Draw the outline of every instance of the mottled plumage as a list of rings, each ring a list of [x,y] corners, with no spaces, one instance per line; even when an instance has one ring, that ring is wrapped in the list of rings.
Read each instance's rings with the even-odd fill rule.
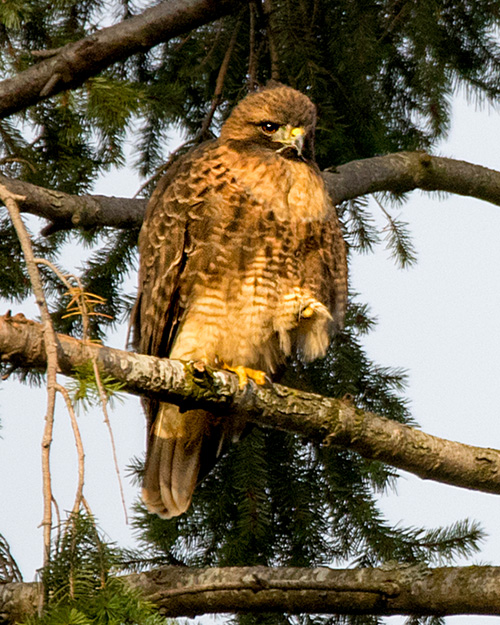
[[[324,356],[334,331],[343,324],[347,292],[346,253],[336,214],[312,156],[316,109],[306,95],[281,85],[249,95],[237,106],[223,126],[219,140],[205,143],[185,156],[166,175],[151,198],[140,237],[139,291],[133,319],[136,350],[158,356],[261,369],[271,375],[294,352],[307,362]],[[222,440],[233,434],[229,421],[199,410],[181,413],[176,406],[146,400],[150,430],[142,496],[149,510],[167,518],[180,514],[188,508],[197,480],[214,465]]]

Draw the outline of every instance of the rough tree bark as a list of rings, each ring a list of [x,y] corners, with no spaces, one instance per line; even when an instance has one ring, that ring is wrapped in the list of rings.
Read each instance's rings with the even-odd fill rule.
[[[500,450],[475,447],[435,437],[419,430],[358,409],[348,402],[300,391],[275,384],[260,387],[251,382],[245,388],[239,389],[237,376],[226,371],[214,370],[201,363],[188,363],[152,357],[88,343],[59,334],[58,361],[62,373],[72,376],[75,366],[88,363],[94,356],[101,370],[123,384],[123,390],[135,394],[154,394],[185,409],[196,407],[210,408],[227,415],[237,412],[248,420],[259,425],[294,432],[324,445],[340,445],[351,449],[368,458],[376,459],[413,473],[420,477],[479,491],[500,494]],[[0,317],[0,352],[2,359],[27,367],[45,367],[46,359],[41,325],[19,315],[15,317]]]
[[[236,567],[205,569],[165,567],[142,573],[123,576],[124,582],[141,591],[144,598],[155,604],[165,617],[189,617],[209,613],[238,612],[273,612],[293,614],[305,613],[395,615],[440,615],[477,614],[500,615],[500,567],[487,566],[427,568],[426,567],[401,567],[378,569],[365,568],[344,570],[321,567],[313,569],[299,568]],[[36,583],[12,583],[0,585],[0,624],[13,622],[35,612],[39,587]]]

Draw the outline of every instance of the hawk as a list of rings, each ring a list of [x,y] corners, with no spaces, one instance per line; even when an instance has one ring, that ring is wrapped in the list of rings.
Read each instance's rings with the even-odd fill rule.
[[[200,360],[212,366],[224,366],[242,372],[255,370],[271,375],[293,354],[308,362],[324,356],[334,332],[342,326],[347,300],[346,250],[336,214],[315,161],[313,149],[316,115],[315,107],[306,95],[277,83],[247,96],[236,106],[221,128],[220,137],[196,147],[168,170],[150,199],[139,240],[140,263],[138,296],[133,315],[135,346],[140,353],[185,360]],[[149,432],[142,496],[149,511],[168,519],[187,511],[197,482],[213,467],[224,441],[238,433],[233,422],[201,410],[180,411],[178,407],[147,398],[145,402]]]

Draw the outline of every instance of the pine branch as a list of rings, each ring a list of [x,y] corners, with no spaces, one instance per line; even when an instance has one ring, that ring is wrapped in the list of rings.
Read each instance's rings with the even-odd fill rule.
[[[443,157],[434,157],[422,152],[402,152],[350,162],[340,166],[333,171],[324,171],[323,175],[334,204],[375,192],[407,193],[416,189],[446,192],[477,198],[500,206],[500,172],[479,165]],[[50,224],[43,233],[48,234],[55,230],[75,227],[90,228],[104,226],[126,229],[141,226],[147,200],[110,197],[99,195],[75,196],[47,189],[0,175],[0,183],[12,192],[26,197],[20,204],[21,211],[30,213],[49,220]]]
[[[230,372],[212,369],[201,363],[183,362],[142,355],[84,342],[58,333],[58,361],[61,373],[74,376],[74,369],[94,359],[101,372],[123,384],[122,390],[133,394],[154,396],[187,409],[196,407],[211,410],[228,417],[236,412],[248,420],[261,426],[290,431],[325,445],[336,445],[349,448],[368,458],[376,459],[412,473],[420,477],[479,491],[500,494],[500,450],[476,447],[436,437],[416,429],[356,408],[349,402],[304,392],[278,385],[257,386],[252,382],[243,389],[239,388],[237,377]],[[28,320],[22,315],[0,317],[0,353],[3,360],[24,367],[43,367],[46,361],[41,324]]]
[[[498,592],[500,581],[500,567],[484,566],[427,568],[418,566],[414,567],[334,569],[323,567],[313,569],[285,567],[274,568],[260,567],[235,567],[204,569],[172,566],[120,577],[126,584],[140,592],[145,599],[156,605],[163,616],[175,617],[227,612],[269,612],[293,614],[312,614],[431,615],[484,614],[500,616],[500,596]],[[35,611],[39,585],[35,583],[17,583],[0,584],[0,623],[12,623]]]
[[[223,16],[237,9],[242,0],[169,0],[161,3],[136,16],[51,52],[50,56],[14,77],[0,82],[0,118],[13,114],[44,100],[62,91],[80,86],[89,78],[98,74],[106,68],[139,52],[144,52],[156,45]]]
[[[23,579],[19,568],[10,551],[9,545],[5,538],[0,533],[0,584],[10,582],[22,582]]]

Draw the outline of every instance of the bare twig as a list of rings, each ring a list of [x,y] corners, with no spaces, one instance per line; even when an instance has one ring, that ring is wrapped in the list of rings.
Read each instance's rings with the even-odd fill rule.
[[[89,339],[89,316],[93,314],[92,307],[95,302],[93,298],[98,297],[85,291],[79,277],[72,274],[64,274],[52,263],[45,259],[37,258],[35,262],[48,266],[68,289],[68,293],[72,298],[67,308],[69,310],[75,308],[82,319],[82,340],[86,343]],[[128,524],[128,519],[123,486],[117,456],[114,436],[107,409],[108,399],[98,369],[95,357],[93,363],[93,369],[105,422],[110,437],[113,459],[126,521]],[[71,398],[64,387],[58,387],[65,400],[71,420],[78,452],[79,464],[79,478],[73,513],[78,512],[83,498],[84,464],[84,452]],[[71,279],[77,284],[76,289],[71,283]]]
[[[60,47],[58,48],[49,49],[31,50],[29,53],[34,57],[40,59],[45,59],[50,58],[60,53],[62,48]]]
[[[100,375],[97,363],[97,359],[93,358],[92,362],[96,383],[100,398],[102,411],[104,416],[104,421],[108,429],[111,445],[115,470],[117,476],[122,503],[126,522],[128,525],[128,519],[127,510],[123,486],[116,450],[116,446],[113,432],[107,408],[108,400]]]
[[[256,42],[256,14],[257,10],[254,2],[250,2],[249,7],[250,23],[249,46],[248,68],[247,85],[249,92],[251,92],[255,89],[257,82],[257,65]]]
[[[56,522],[54,526],[59,528],[61,525],[61,516],[59,506],[54,496],[52,496],[52,501],[53,507],[55,511]]]
[[[77,450],[78,462],[78,480],[74,503],[71,514],[76,515],[80,509],[83,498],[83,494],[85,471],[85,454],[80,431],[76,417],[73,404],[70,396],[67,390],[64,386],[57,384],[56,390],[62,394],[69,414],[75,440]]]
[[[2,185],[0,185],[0,198],[6,206],[20,242],[35,297],[42,319],[45,350],[47,357],[47,406],[45,418],[45,427],[42,442],[42,463],[44,507],[43,520],[44,548],[44,566],[48,563],[50,559],[52,520],[52,489],[50,467],[50,451],[52,440],[56,391],[58,362],[57,357],[57,338],[52,323],[44,293],[41,277],[36,264],[30,237],[22,220],[17,202],[24,201],[23,197],[15,195]]]
[[[17,163],[21,163],[28,166],[34,174],[36,172],[36,168],[31,162],[24,158],[11,156],[6,156],[0,160],[0,165],[17,162]]]
[[[82,503],[88,515],[92,517],[94,516],[89,504],[87,500],[83,496]]]
[[[197,139],[202,139],[210,126],[214,114],[221,100],[223,88],[229,65],[237,40],[238,35],[242,22],[241,13],[235,26],[227,49],[220,67],[216,82],[214,93],[212,100],[210,109],[203,122],[200,130],[197,135]]]

